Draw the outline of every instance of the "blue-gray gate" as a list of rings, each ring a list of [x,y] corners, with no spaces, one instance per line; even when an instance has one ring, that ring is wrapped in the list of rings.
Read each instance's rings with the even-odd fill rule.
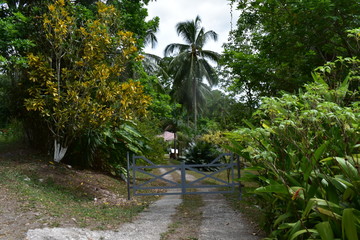
[[[233,153],[224,153],[220,155],[209,164],[187,164],[183,161],[178,165],[157,165],[146,158],[142,156],[132,156],[131,160],[128,154],[128,177],[127,181],[128,185],[128,197],[130,200],[131,196],[130,191],[133,190],[133,196],[150,195],[167,195],[190,194],[202,194],[225,193],[233,193],[237,185],[239,188],[241,198],[241,183],[234,181],[235,175],[240,178],[239,159],[235,161]],[[186,170],[197,172],[200,177],[191,180],[187,180]],[[180,175],[180,181],[178,182],[166,177],[175,172]],[[226,171],[228,175],[228,181],[222,179],[216,176],[220,173]],[[165,182],[166,186],[156,186],[150,184],[159,180]],[[146,176],[146,180],[143,182],[138,181],[137,178],[140,172],[142,176]],[[198,169],[207,169],[209,168],[214,169],[210,172],[201,171]],[[163,170],[159,173],[154,173],[154,169]],[[208,180],[213,180],[210,184]],[[196,192],[192,190],[196,188]]]

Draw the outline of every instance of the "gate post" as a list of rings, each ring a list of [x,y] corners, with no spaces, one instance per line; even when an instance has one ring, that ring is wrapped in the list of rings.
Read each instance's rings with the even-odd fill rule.
[[[186,192],[186,172],[185,163],[183,160],[181,163],[181,182],[182,194],[185,194]]]
[[[130,185],[130,159],[129,152],[127,152],[127,171],[126,175],[127,174],[126,178],[127,186],[128,198],[126,199],[131,200]]]
[[[236,155],[237,165],[238,179],[242,178],[241,177],[241,168],[240,161],[240,157],[237,153]],[[242,200],[242,185],[240,179],[239,182],[239,200]]]

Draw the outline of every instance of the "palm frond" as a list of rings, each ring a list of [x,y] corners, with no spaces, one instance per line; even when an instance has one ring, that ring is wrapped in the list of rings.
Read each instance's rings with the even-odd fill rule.
[[[143,53],[140,55],[143,55],[145,60],[158,64],[160,63],[162,59],[161,57],[154,54],[147,53]]]
[[[201,56],[202,56],[202,58],[211,60],[212,61],[215,63],[218,63],[219,59],[220,61],[221,54],[218,53],[210,50],[204,50],[200,52]]]
[[[210,40],[212,40],[216,42],[218,39],[218,34],[212,30],[205,32],[205,29],[202,27],[198,32],[195,43],[198,49],[202,49],[205,44]]]
[[[218,77],[215,70],[207,61],[203,59],[199,59],[199,66],[200,70],[199,70],[206,79],[208,82],[210,86],[216,86],[218,83]]]
[[[204,34],[205,42],[206,42],[210,39],[214,41],[217,41],[218,39],[218,34],[215,32],[211,30],[209,31],[208,31]]]
[[[208,97],[211,93],[211,88],[206,84],[202,82],[200,82],[197,89],[198,102],[199,106],[197,107],[199,107],[203,106],[206,101],[207,95]]]
[[[164,55],[167,57],[168,56],[174,55],[173,54],[182,52],[186,50],[187,49],[189,49],[189,46],[185,44],[175,43],[167,45],[164,51]]]
[[[187,21],[181,22],[176,25],[176,30],[178,35],[182,37],[184,41],[188,44],[194,44],[196,41],[197,34],[199,31],[201,20],[202,19],[198,16],[192,21]]]
[[[154,31],[152,30],[154,29],[151,29],[147,30],[144,42],[145,45],[151,44],[151,48],[155,48],[158,42],[157,38]]]

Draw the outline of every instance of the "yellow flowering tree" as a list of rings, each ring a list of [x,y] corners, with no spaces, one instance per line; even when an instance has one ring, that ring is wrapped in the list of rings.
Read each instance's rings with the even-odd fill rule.
[[[98,2],[96,16],[81,23],[74,16],[75,9],[70,1],[58,0],[48,6],[48,12],[42,17],[43,29],[48,48],[46,53],[32,53],[28,55],[29,79],[32,83],[29,92],[30,97],[25,100],[25,105],[28,111],[37,111],[46,119],[50,131],[54,139],[54,161],[60,162],[72,141],[86,130],[112,126],[119,126],[127,119],[131,119],[146,114],[146,109],[150,102],[150,97],[144,94],[142,85],[138,82],[130,80],[125,82],[120,82],[119,78],[129,60],[137,59],[136,54],[137,50],[132,33],[116,29],[115,23],[119,13],[113,6]]]

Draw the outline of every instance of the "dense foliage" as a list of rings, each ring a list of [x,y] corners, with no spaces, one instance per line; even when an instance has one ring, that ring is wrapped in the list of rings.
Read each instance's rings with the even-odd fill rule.
[[[115,8],[101,3],[97,3],[97,11],[96,20],[89,19],[79,26],[71,12],[70,5],[66,6],[64,1],[58,1],[48,6],[49,12],[44,15],[42,24],[50,52],[36,54],[28,54],[29,80],[35,83],[29,89],[29,98],[25,99],[25,105],[28,111],[39,111],[41,115],[46,121],[55,141],[55,147],[54,160],[58,162],[62,159],[70,143],[84,131],[109,126],[120,126],[125,119],[130,119],[139,114],[144,114],[150,98],[144,95],[140,83],[131,81],[120,83],[118,78],[125,69],[127,59],[137,51],[132,33],[110,28],[112,24],[117,24],[113,20],[117,13]]]
[[[156,29],[158,24],[157,18],[145,22],[147,14],[145,6],[149,1],[70,1],[62,0],[46,2],[40,1],[13,1],[1,1],[0,39],[0,57],[1,63],[0,98],[3,100],[0,105],[2,127],[8,127],[10,119],[17,118],[24,122],[27,140],[34,146],[54,151],[54,160],[61,161],[69,147],[70,151],[66,161],[72,164],[112,169],[106,166],[123,165],[127,150],[140,154],[148,148],[149,139],[139,132],[135,122],[141,118],[145,118],[149,105],[154,106],[152,99],[157,100],[161,98],[147,84],[155,81],[148,76],[141,76],[141,81],[131,79],[136,77],[135,71],[141,71],[139,61],[143,58],[139,55],[149,29]],[[87,152],[79,157],[78,152]],[[150,116],[162,115],[155,113]]]
[[[185,154],[187,164],[203,165],[205,166],[198,167],[199,170],[204,171],[211,171],[216,170],[216,167],[206,166],[206,164],[209,164],[213,162],[221,153],[220,149],[217,146],[205,141],[199,141],[198,139],[198,141],[191,143]]]
[[[266,215],[267,227],[271,232],[270,239],[358,239],[360,216],[359,174],[358,167],[359,162],[360,120],[359,91],[348,91],[350,81],[356,81],[359,77],[353,71],[342,81],[338,81],[335,87],[330,87],[328,81],[333,80],[330,76],[336,72],[335,66],[327,66],[325,72],[322,66],[313,75],[315,82],[305,86],[305,91],[300,91],[298,95],[285,94],[277,98],[263,98],[261,106],[254,116],[260,121],[261,127],[256,127],[249,123],[249,128],[242,128],[230,134],[233,144],[231,148],[245,159],[251,166],[247,168],[248,172],[242,179],[255,182],[259,186],[252,191],[259,197],[259,203]],[[355,59],[347,59],[359,67],[359,61]]]
[[[294,93],[306,83],[312,81],[310,72],[315,68],[333,60],[338,56],[349,57],[359,56],[359,50],[355,39],[347,37],[349,30],[360,26],[360,8],[357,0],[306,1],[298,0],[232,0],[233,5],[241,12],[237,25],[232,34],[232,40],[225,49],[224,63],[230,75],[227,85],[233,93],[241,94],[250,105],[254,107],[259,100],[258,96],[278,95],[281,90]]]

